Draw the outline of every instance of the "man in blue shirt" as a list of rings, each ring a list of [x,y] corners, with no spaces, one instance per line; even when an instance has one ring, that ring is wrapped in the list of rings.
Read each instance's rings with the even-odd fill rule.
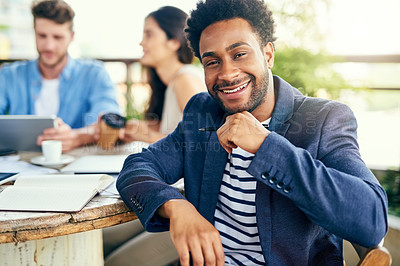
[[[114,85],[101,62],[93,60],[77,60],[70,57],[67,50],[74,37],[73,26],[74,12],[69,5],[62,1],[54,0],[36,1],[32,6],[36,44],[39,56],[37,60],[18,62],[3,66],[0,70],[0,114],[20,115],[25,114],[36,114],[41,115],[54,114],[58,116],[58,127],[46,129],[37,141],[39,146],[43,140],[52,139],[63,140],[63,150],[67,151],[74,148],[94,141],[94,124],[101,112],[112,112],[119,113],[119,107],[116,101],[116,94]]]
[[[136,213],[146,230],[154,232],[169,230],[182,265],[343,265],[342,244],[344,239],[368,247],[377,245],[387,233],[387,195],[377,180],[361,159],[356,138],[357,121],[348,107],[338,102],[304,96],[281,78],[272,75],[274,60],[274,19],[262,0],[207,0],[199,2],[187,22],[188,39],[195,54],[203,64],[208,92],[195,95],[186,105],[182,120],[173,133],[138,153],[128,157],[116,183],[123,201]],[[184,178],[185,196],[169,185]]]

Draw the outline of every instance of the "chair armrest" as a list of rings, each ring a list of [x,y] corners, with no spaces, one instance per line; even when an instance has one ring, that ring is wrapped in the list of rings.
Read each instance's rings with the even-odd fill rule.
[[[360,258],[360,260],[358,264],[360,266],[390,266],[392,262],[392,259],[390,254],[388,250],[384,247],[383,246],[381,241],[380,245],[374,247],[368,248],[363,247],[359,245],[352,243],[351,243],[355,249]]]

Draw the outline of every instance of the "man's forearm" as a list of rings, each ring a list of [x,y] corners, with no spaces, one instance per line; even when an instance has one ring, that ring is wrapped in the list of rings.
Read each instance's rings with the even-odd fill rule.
[[[181,199],[173,199],[166,202],[157,210],[157,214],[164,218],[166,218],[168,219],[172,217],[174,209],[178,207],[179,206],[190,205],[194,208],[187,200]]]

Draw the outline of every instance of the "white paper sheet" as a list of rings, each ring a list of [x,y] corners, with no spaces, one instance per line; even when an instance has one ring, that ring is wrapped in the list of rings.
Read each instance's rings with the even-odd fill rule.
[[[23,161],[19,161],[20,158],[19,155],[14,155],[10,156],[1,156],[0,159],[0,172],[12,172],[19,173],[22,175],[33,175],[37,174],[56,173],[59,171],[55,169],[54,169],[37,166]]]

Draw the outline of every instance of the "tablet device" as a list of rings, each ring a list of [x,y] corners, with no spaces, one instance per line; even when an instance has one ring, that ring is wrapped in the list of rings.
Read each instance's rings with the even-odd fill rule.
[[[40,151],[40,147],[36,143],[37,137],[42,134],[44,129],[51,128],[56,126],[56,121],[55,123],[56,115],[48,115],[44,116],[38,115],[0,115],[0,149],[10,149],[20,151]]]
[[[4,184],[8,182],[16,180],[16,179],[19,175],[19,173],[6,173],[0,172],[0,185]]]
[[[15,150],[6,148],[4,149],[0,149],[0,156],[5,156],[19,153]]]

